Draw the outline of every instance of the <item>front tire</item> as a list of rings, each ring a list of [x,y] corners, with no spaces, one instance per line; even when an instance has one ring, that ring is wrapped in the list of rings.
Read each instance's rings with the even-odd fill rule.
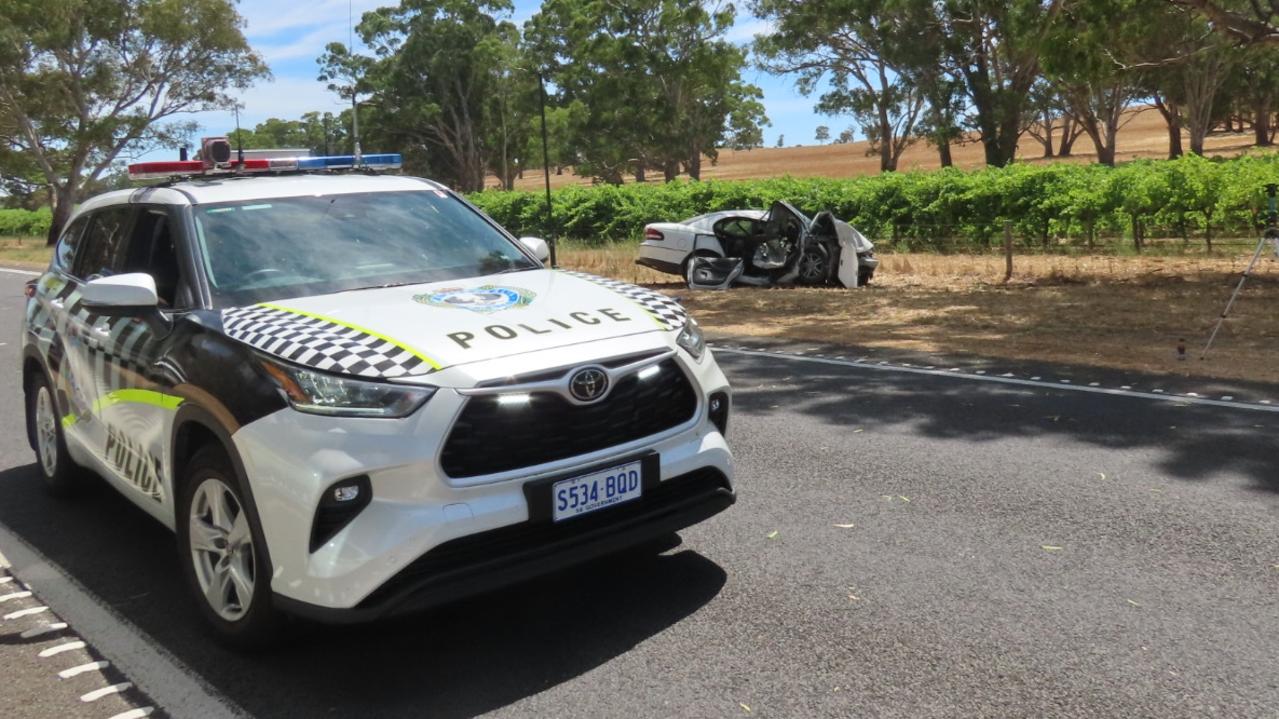
[[[38,467],[47,490],[58,496],[73,495],[82,483],[83,477],[81,469],[69,455],[61,422],[58,416],[53,392],[45,376],[37,375],[32,381],[27,396],[27,417],[32,430]]]
[[[247,495],[238,476],[220,447],[209,444],[195,453],[184,472],[177,515],[179,553],[187,579],[202,613],[222,641],[239,647],[260,647],[271,643],[278,637],[284,618],[273,605],[270,587],[271,572],[262,535],[246,501]]]
[[[828,279],[830,272],[830,254],[821,243],[811,243],[803,252],[799,260],[799,272],[796,280],[799,284],[811,286],[824,284]]]

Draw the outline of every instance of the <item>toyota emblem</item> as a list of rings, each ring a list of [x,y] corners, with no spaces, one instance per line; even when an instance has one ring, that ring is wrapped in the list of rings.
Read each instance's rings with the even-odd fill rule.
[[[609,389],[609,379],[607,374],[601,369],[593,367],[587,367],[574,372],[569,382],[569,389],[572,396],[579,401],[585,403],[591,403],[602,399]]]

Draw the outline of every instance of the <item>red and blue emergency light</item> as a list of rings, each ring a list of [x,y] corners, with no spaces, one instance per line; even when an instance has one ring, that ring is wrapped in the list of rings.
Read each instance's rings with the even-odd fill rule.
[[[217,162],[220,152],[211,152],[206,140],[205,156],[211,159],[149,162],[129,164],[128,171],[130,178],[136,180],[225,175],[230,174],[329,171],[356,169],[377,171],[401,169],[403,157],[398,153],[364,154],[357,159],[355,155],[314,156],[232,159]],[[217,149],[222,149],[225,138],[208,138],[216,141]]]

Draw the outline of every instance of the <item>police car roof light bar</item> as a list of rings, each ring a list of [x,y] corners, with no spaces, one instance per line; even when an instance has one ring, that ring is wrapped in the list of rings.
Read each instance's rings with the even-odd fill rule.
[[[402,168],[402,157],[399,153],[364,154],[358,163],[354,155],[278,158],[252,158],[241,161],[237,160],[211,165],[202,160],[146,162],[130,164],[128,170],[130,178],[135,180],[158,179],[193,176],[211,176],[235,173],[282,172],[303,172],[363,169],[374,171],[396,170]]]

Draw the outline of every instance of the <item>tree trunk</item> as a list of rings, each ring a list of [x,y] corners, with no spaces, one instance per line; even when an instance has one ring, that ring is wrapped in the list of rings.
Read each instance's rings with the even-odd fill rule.
[[[634,173],[635,183],[642,183],[646,182],[646,170],[645,163],[639,161],[635,166]]]
[[[1064,124],[1062,138],[1057,155],[1064,158],[1072,156],[1074,143],[1082,132],[1072,118],[1067,117]]]
[[[1178,107],[1173,102],[1165,102],[1156,94],[1153,99],[1156,108],[1164,118],[1169,138],[1169,148],[1168,159],[1175,159],[1183,155],[1181,132],[1181,121]]]
[[[672,182],[678,177],[679,166],[677,161],[671,160],[664,161],[663,168],[664,178],[665,182]]]
[[[953,162],[950,145],[949,141],[939,142],[937,146],[939,157],[940,166],[944,168],[953,166]]]
[[[1206,129],[1201,127],[1192,127],[1190,130],[1190,153],[1202,156],[1204,153],[1204,146],[1206,135]]]
[[[1259,146],[1269,146],[1273,144],[1271,139],[1270,106],[1270,102],[1269,98],[1264,98],[1256,103],[1254,110],[1253,124],[1255,144]]]
[[[76,197],[76,193],[73,189],[72,177],[61,188],[57,188],[52,211],[52,218],[47,239],[47,246],[53,246],[59,237],[74,209]]]
[[[690,178],[695,181],[700,181],[700,173],[702,161],[702,156],[699,149],[694,148],[686,165],[687,172]]]

